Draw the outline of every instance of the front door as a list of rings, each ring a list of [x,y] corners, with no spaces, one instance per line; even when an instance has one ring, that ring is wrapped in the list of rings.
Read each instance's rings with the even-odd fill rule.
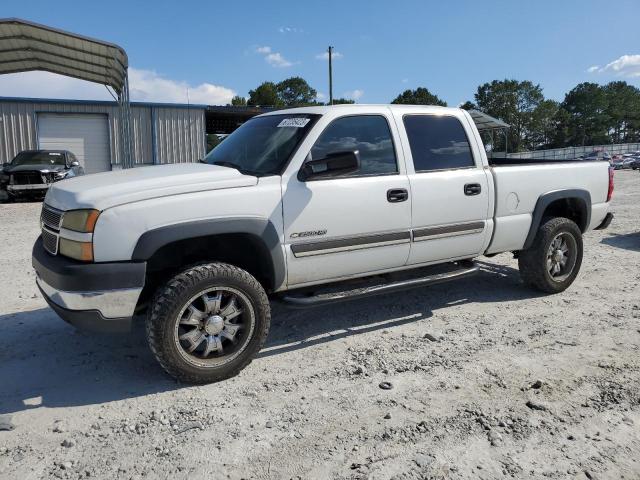
[[[352,115],[339,117],[330,121],[319,136],[308,153],[307,160],[317,160],[335,152],[358,151],[362,163],[358,172],[342,177],[302,181],[292,174],[283,186],[283,201],[285,246],[287,253],[289,287],[316,283],[403,266],[408,258],[410,247],[411,200],[408,194],[410,183],[397,154],[397,134],[391,133],[392,118],[388,112],[374,115]]]

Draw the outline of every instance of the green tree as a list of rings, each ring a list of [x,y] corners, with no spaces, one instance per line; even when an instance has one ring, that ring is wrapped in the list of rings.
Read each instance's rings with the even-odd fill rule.
[[[480,110],[507,123],[511,126],[508,132],[508,151],[519,151],[530,147],[526,141],[532,126],[532,113],[544,99],[541,87],[529,81],[521,81],[505,79],[501,81],[497,80],[479,86],[475,95],[476,104]],[[496,151],[505,149],[504,141],[501,137],[496,143]]]
[[[609,100],[605,88],[597,84],[586,82],[578,85],[565,95],[562,107],[568,114],[566,143],[573,146],[609,143],[610,139],[608,132],[611,119],[608,114]]]
[[[288,107],[303,106],[315,103],[317,92],[302,77],[291,77],[280,82],[276,86],[277,94],[282,104]]]
[[[525,136],[525,145],[530,149],[550,148],[556,138],[558,125],[557,126],[558,112],[560,108],[560,104],[553,100],[548,99],[540,102],[536,108],[532,111],[530,121]]]
[[[247,104],[251,106],[274,106],[279,107],[283,105],[278,94],[278,90],[276,84],[272,82],[264,82],[254,89],[249,91],[249,98]]]
[[[237,95],[233,97],[231,101],[231,105],[236,106],[246,106],[247,104],[247,100],[245,97],[239,96],[237,96]]]
[[[391,103],[396,104],[430,105],[447,106],[447,103],[435,95],[430,92],[427,88],[420,87],[414,90],[406,90],[395,98]]]
[[[474,103],[470,101],[467,101],[461,105],[460,106],[461,109],[468,110],[476,110],[477,108],[477,107]]]
[[[640,135],[640,89],[630,85],[626,82],[622,81],[615,81],[608,84],[604,87],[605,94],[607,98],[607,106],[605,111],[609,119],[609,134],[612,143],[627,143],[639,141]]]

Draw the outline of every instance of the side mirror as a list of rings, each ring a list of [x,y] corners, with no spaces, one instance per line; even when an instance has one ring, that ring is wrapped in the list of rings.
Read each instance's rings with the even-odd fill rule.
[[[327,178],[331,178],[349,174],[358,171],[360,167],[360,160],[359,151],[343,151],[332,153],[321,159],[307,161],[300,170],[299,177],[300,181],[307,181]]]
[[[71,167],[76,167],[80,166],[79,162],[77,161],[72,161],[70,164]]]
[[[11,164],[10,162],[6,162],[2,164],[3,169],[4,168],[10,166]]]

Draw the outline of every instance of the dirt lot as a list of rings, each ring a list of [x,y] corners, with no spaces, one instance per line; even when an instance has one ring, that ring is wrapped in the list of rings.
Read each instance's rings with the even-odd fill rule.
[[[38,233],[39,203],[0,205],[0,415],[0,478],[335,478],[583,478],[640,479],[640,173],[616,172],[615,221],[605,232],[591,232],[586,238],[583,268],[575,284],[563,294],[543,297],[521,285],[515,261],[507,254],[483,260],[480,276],[455,283],[310,311],[292,311],[276,305],[268,346],[251,366],[232,380],[199,388],[175,383],[163,373],[152,358],[139,327],[131,337],[103,337],[79,333],[56,317],[37,293],[30,264],[30,248]],[[378,386],[386,380],[394,387],[386,391]],[[5,422],[11,422],[14,430],[1,431]]]

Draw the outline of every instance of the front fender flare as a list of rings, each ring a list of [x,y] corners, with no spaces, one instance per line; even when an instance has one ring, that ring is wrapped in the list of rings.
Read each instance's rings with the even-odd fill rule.
[[[164,246],[177,241],[222,234],[248,234],[257,237],[264,245],[269,253],[272,266],[272,284],[275,290],[284,285],[286,277],[286,265],[278,231],[270,220],[259,217],[245,217],[241,218],[229,218],[207,219],[181,223],[165,226],[150,230],[140,236],[133,251],[132,261],[147,261],[156,251]]]

